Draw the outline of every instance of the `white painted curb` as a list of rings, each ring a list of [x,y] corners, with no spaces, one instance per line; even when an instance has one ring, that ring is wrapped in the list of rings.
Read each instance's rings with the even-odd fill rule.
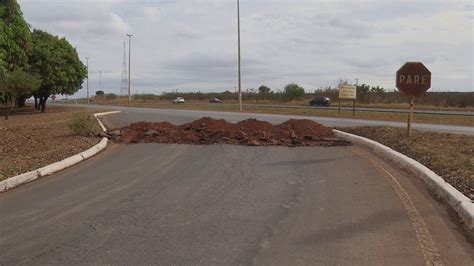
[[[101,151],[107,147],[108,139],[104,137],[98,144],[87,150],[83,152],[60,161],[41,168],[36,170],[12,177],[0,182],[0,193],[4,192],[11,189],[21,185],[32,181],[37,179],[41,177],[47,176],[77,164],[93,156]],[[103,131],[107,131],[105,127],[99,119],[98,117],[107,115],[111,114],[120,113],[120,111],[112,111],[114,112],[97,113],[93,115],[97,120]]]
[[[98,113],[94,114],[94,116],[97,120],[103,131],[106,132],[107,130],[103,124],[99,119],[99,118],[97,117],[102,116],[113,114],[119,113],[122,111],[109,111],[111,112],[106,112]]]
[[[452,186],[431,170],[415,160],[395,151],[392,149],[372,140],[362,137],[337,130],[334,130],[335,134],[339,137],[356,144],[362,145],[370,148],[377,154],[393,162],[399,167],[412,173],[426,183],[430,191],[434,192],[437,196],[447,202],[456,212],[461,218],[468,229],[472,232],[474,232],[474,203],[467,197]]]

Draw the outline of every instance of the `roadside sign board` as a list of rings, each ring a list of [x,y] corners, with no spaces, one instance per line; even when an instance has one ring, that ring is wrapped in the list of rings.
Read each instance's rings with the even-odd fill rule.
[[[357,96],[357,87],[353,85],[340,85],[339,88],[339,114],[341,114],[341,99],[348,99],[353,101],[353,116],[355,116],[355,103]]]
[[[400,91],[404,95],[411,98],[417,98],[425,94],[425,93],[431,86],[431,72],[420,62],[407,62],[397,71],[396,76],[396,86]]]
[[[357,97],[357,88],[356,86],[348,85],[341,85],[339,88],[339,98],[342,99],[348,99],[355,100]]]

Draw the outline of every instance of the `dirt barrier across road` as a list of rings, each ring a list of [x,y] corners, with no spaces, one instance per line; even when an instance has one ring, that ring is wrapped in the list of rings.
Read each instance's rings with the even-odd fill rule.
[[[118,142],[127,144],[134,143],[168,143],[201,145],[216,144],[226,144],[252,146],[287,146],[291,147],[310,146],[321,146],[326,147],[351,145],[351,143],[335,136],[331,129],[311,120],[299,119],[291,119],[281,124],[275,125],[268,122],[251,119],[244,120],[237,123],[230,123],[222,119],[218,120],[207,117],[205,117],[189,123],[177,126],[167,122],[154,123],[144,122],[134,123],[121,129],[111,131],[106,133],[109,138]]]
[[[433,192],[438,198],[448,203],[449,206],[454,210],[464,223],[472,236],[474,236],[474,202],[460,192],[431,170],[415,160],[379,143],[369,139],[362,137],[337,130],[333,130],[337,136],[353,143],[361,145],[369,148],[378,155],[393,162],[399,167],[409,172],[422,180],[428,187],[429,191]]]
[[[0,193],[4,192],[21,185],[35,180],[42,177],[50,175],[67,168],[77,164],[95,155],[107,147],[108,139],[104,137],[98,144],[83,152],[60,161],[38,169],[33,171],[28,172],[17,176],[12,177],[0,182]],[[111,112],[97,113],[93,115],[97,120],[99,124],[104,132],[107,131],[105,127],[99,119],[98,117],[118,113],[121,111],[113,111]]]

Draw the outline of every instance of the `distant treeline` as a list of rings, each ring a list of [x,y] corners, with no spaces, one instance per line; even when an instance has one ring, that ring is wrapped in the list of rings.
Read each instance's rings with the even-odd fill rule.
[[[257,89],[250,89],[243,92],[243,99],[246,101],[275,101],[286,102],[294,100],[310,100],[315,97],[320,96],[329,97],[333,103],[338,101],[338,89],[330,87],[318,89],[313,92],[295,93],[295,91],[303,89],[295,84],[290,84],[282,91],[273,91],[264,85]],[[474,92],[428,92],[422,97],[417,99],[417,104],[429,105],[443,107],[474,107]],[[361,103],[386,104],[407,103],[408,99],[396,90],[388,91],[381,87],[377,86],[373,87],[363,84],[357,87],[357,101]],[[167,100],[171,101],[177,97],[183,97],[187,100],[208,100],[214,98],[218,98],[225,101],[236,100],[238,95],[234,92],[227,91],[219,93],[211,92],[207,93],[199,92],[166,92],[161,95],[147,94],[137,94],[132,97],[137,100]]]
[[[417,104],[429,105],[443,107],[474,107],[474,92],[428,92],[424,95],[416,100]],[[376,104],[378,103],[389,104],[404,103],[408,102],[408,98],[404,96],[397,90],[387,91],[380,87],[372,87],[364,84],[357,87],[357,101],[363,103],[372,103]],[[333,101],[337,101],[339,93],[337,88],[328,88],[324,89],[317,89],[313,95],[329,97]]]

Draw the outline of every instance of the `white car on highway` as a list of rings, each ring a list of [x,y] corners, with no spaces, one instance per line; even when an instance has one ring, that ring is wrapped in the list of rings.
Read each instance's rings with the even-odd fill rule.
[[[185,99],[182,97],[177,97],[177,98],[173,100],[173,103],[177,104],[181,103],[185,103]]]

